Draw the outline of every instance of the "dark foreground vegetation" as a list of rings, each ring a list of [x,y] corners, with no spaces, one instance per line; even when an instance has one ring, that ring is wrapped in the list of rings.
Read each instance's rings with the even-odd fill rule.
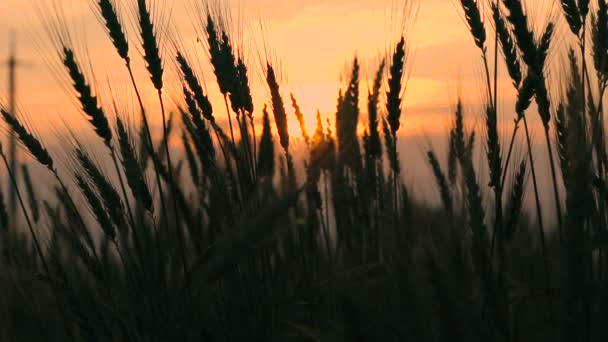
[[[91,1],[132,81],[137,125],[117,100],[113,106],[102,106],[73,44],[69,29],[50,14],[45,20],[60,74],[109,155],[112,167],[103,168],[75,136],[65,140],[63,156],[52,155],[19,114],[1,110],[6,129],[15,131],[23,148],[55,178],[48,198],[39,195],[40,189],[23,168],[18,179],[5,167],[18,192],[18,213],[11,214],[0,200],[0,341],[606,341],[608,337],[608,198],[606,142],[603,117],[603,96],[608,84],[608,13],[606,1],[561,0],[561,15],[546,23],[530,22],[525,6],[519,0],[457,0],[481,57],[485,123],[479,133],[467,128],[460,103],[453,115],[446,157],[428,150],[429,171],[434,173],[442,208],[414,203],[400,177],[402,166],[396,146],[404,105],[402,101],[410,62],[407,36],[401,35],[380,62],[365,94],[360,94],[361,71],[358,59],[353,60],[347,86],[339,93],[334,127],[325,126],[319,115],[316,130],[307,134],[295,95],[283,97],[277,63],[268,55],[259,62],[268,89],[269,104],[254,108],[250,88],[251,74],[243,44],[237,44],[224,11],[212,5],[196,5],[201,39],[226,106],[212,109],[199,68],[179,39],[165,33],[156,8],[144,0],[129,1],[138,29],[130,40],[114,0]],[[175,118],[165,117],[165,67],[180,74],[182,106]],[[536,170],[528,119],[539,114],[551,168]],[[517,93],[516,108],[499,108],[496,66],[504,63]],[[294,160],[286,118],[294,112],[301,124],[306,160]],[[476,144],[483,149],[489,183],[481,183],[472,155]],[[550,56],[564,60],[562,79],[549,83],[546,62]],[[130,59],[140,51],[151,79],[135,80]],[[143,104],[137,86],[150,80],[159,94],[157,102]],[[148,111],[162,112],[163,135],[151,133]],[[499,116],[513,116],[516,128],[504,138],[499,131]],[[554,48],[558,28],[574,42],[570,48]],[[534,220],[523,219],[524,197],[533,196]],[[539,193],[538,178],[551,177],[553,192]],[[549,197],[556,210],[542,212],[540,202]],[[262,115],[263,131],[255,131],[254,114]],[[226,113],[230,119],[225,125],[215,118]],[[360,124],[366,128],[362,138],[356,131]],[[403,19],[410,22],[414,4]]]

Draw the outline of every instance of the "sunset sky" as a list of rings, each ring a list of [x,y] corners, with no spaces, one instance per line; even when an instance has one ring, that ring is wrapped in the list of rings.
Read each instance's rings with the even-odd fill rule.
[[[301,0],[287,1],[265,0],[228,1],[233,9],[233,16],[242,17],[241,26],[246,35],[259,35],[259,21],[265,21],[267,42],[274,57],[281,62],[284,78],[282,86],[286,94],[293,92],[300,102],[307,116],[308,125],[313,126],[314,114],[318,108],[324,116],[333,117],[338,88],[345,82],[341,78],[355,54],[362,60],[364,81],[361,88],[364,93],[379,56],[396,41],[395,23],[402,18],[391,19],[390,9],[401,1],[333,0]],[[409,36],[412,54],[411,65],[412,75],[406,97],[404,130],[443,130],[439,114],[446,114],[461,88],[463,94],[475,98],[479,94],[481,69],[479,55],[458,12],[450,0],[422,0],[417,21],[411,25]],[[19,100],[33,120],[41,123],[52,119],[58,111],[65,116],[77,111],[68,106],[70,98],[49,71],[43,56],[56,63],[56,56],[48,53],[51,46],[46,44],[41,48],[47,53],[41,53],[34,42],[47,36],[40,29],[40,22],[34,7],[40,0],[21,1],[3,1],[0,5],[0,56],[6,59],[10,29],[17,32],[19,57],[28,64],[19,70]],[[67,21],[79,42],[88,49],[100,94],[108,91],[108,81],[126,87],[125,71],[89,7],[87,0],[63,0],[61,5],[74,16]],[[196,17],[190,14],[192,0],[164,0],[159,2],[172,7],[172,21],[185,44],[195,44],[196,33],[192,24],[197,24]],[[138,54],[134,47],[137,42],[130,9],[131,1],[120,1],[131,40],[131,54]],[[251,67],[258,76],[260,63],[258,55],[263,40],[258,38],[248,46]],[[213,76],[208,68],[204,52],[200,45],[195,48],[203,62],[204,77],[213,96],[216,91]],[[260,77],[254,77],[254,92],[258,105],[268,99]],[[7,69],[0,71],[0,94],[6,94]],[[142,64],[136,66],[141,83],[149,83]],[[174,75],[168,71],[165,76],[170,78]]]
[[[338,89],[345,84],[344,76],[354,56],[358,56],[362,63],[361,93],[366,95],[371,76],[380,56],[397,41],[395,26],[402,17],[391,18],[390,9],[401,6],[401,0],[228,0],[220,3],[231,8],[235,26],[239,26],[244,34],[253,81],[252,85],[257,118],[261,118],[261,109],[269,97],[260,75],[260,56],[264,40],[260,38],[260,21],[266,27],[264,35],[273,57],[281,63],[283,76],[282,89],[287,99],[291,91],[300,102],[309,130],[314,129],[314,117],[318,108],[323,118],[334,119]],[[67,23],[75,37],[77,51],[87,51],[96,81],[94,87],[106,105],[113,94],[133,107],[134,101],[125,69],[91,9],[89,0],[27,0],[23,1],[1,1],[0,6],[0,58],[6,59],[10,31],[15,30],[18,38],[18,56],[26,64],[19,69],[18,90],[19,103],[30,123],[41,134],[62,132],[66,124],[76,130],[88,124],[73,104],[73,98],[66,90],[67,82],[58,82],[45,59],[58,64],[58,59],[41,28],[35,4],[55,1],[61,3],[68,15]],[[445,139],[452,109],[459,94],[467,104],[468,123],[481,130],[483,126],[479,103],[484,85],[481,81],[482,67],[479,50],[475,46],[454,0],[422,0],[416,23],[411,23],[408,38],[412,54],[410,61],[411,78],[406,93],[402,127],[403,143],[414,144],[415,148],[401,152],[401,158],[423,158],[429,140]],[[161,0],[157,3],[170,9],[170,23],[184,44],[189,45],[200,58],[202,70],[216,113],[223,113],[223,104],[202,46],[195,43],[201,28],[192,10],[192,3],[199,0]],[[119,1],[130,39],[136,77],[144,89],[150,113],[159,113],[153,90],[137,49],[138,41],[132,13],[133,1]],[[513,89],[506,73],[500,72],[499,104],[503,108],[501,130],[509,133],[512,120]],[[173,65],[171,61],[165,63],[166,72],[167,98],[176,98],[178,89]],[[7,70],[5,66],[0,71],[0,98],[6,96]],[[294,116],[290,115],[290,132],[294,135],[300,134]],[[406,168],[412,179],[418,171]],[[89,130],[83,129],[78,134],[91,134]],[[551,1],[534,1],[534,6]],[[287,101],[288,113],[293,113]],[[545,15],[546,9],[536,10]],[[425,168],[420,174],[429,174]],[[156,126],[160,123],[156,114]]]

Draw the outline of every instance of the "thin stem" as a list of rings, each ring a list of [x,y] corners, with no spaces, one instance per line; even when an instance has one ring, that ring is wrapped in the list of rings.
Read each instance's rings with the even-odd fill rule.
[[[583,24],[583,35],[579,38],[580,42],[582,66],[581,81],[582,103],[583,113],[586,112],[587,99],[586,96],[586,80],[587,68],[585,55],[586,49],[586,31],[585,24]],[[583,131],[586,132],[586,115],[583,114]]]
[[[327,171],[323,171],[324,178],[323,176],[324,184],[324,209],[325,214],[324,216],[326,228],[327,226],[328,230],[330,226],[329,217],[329,198],[328,200],[329,193],[328,178]],[[331,242],[328,237],[326,240],[328,251],[331,251]],[[333,262],[330,252],[328,255],[330,262]]]
[[[489,65],[488,65],[486,48],[484,47],[482,51],[482,57],[484,64],[485,73],[488,89],[488,94],[490,103],[494,104],[494,97],[492,94],[492,84],[490,78]]]
[[[226,166],[226,168],[230,175],[234,178],[232,167],[231,163],[223,143],[219,132],[219,128],[216,124],[212,122],[212,125],[221,150],[225,160]],[[242,211],[243,209],[243,202],[237,189],[237,200]]]
[[[36,234],[34,230],[33,225],[25,207],[25,205],[20,192],[18,188],[17,183],[12,170],[11,171],[10,165],[3,151],[0,146],[0,154],[6,167],[10,180],[12,184],[25,218],[37,252],[40,258],[44,268],[47,275],[50,276],[51,273],[43,253],[40,243]]]
[[[246,159],[248,170],[250,174],[251,180],[255,179],[255,176],[252,157],[251,153],[251,149],[249,141],[249,134],[248,130],[247,119],[245,111],[241,111],[240,117],[241,116],[245,123],[243,126],[241,120],[237,114],[237,123],[239,127],[241,134],[241,141],[243,142],[243,146],[246,152]]]
[[[52,172],[55,178],[59,184],[67,199],[79,222],[76,224],[80,225],[81,229],[87,232],[85,239],[89,245],[89,246],[97,262],[100,263],[100,259],[98,255],[95,247],[84,220],[77,207],[65,184],[63,182],[59,176],[58,172],[55,168]]]
[[[509,166],[512,155],[512,153],[514,148],[514,144],[518,130],[519,130],[519,124],[521,120],[522,119],[518,117],[518,118],[515,122],[515,126],[512,135],[507,155],[503,169],[503,174],[501,180],[501,188],[504,189],[504,187],[506,179],[508,167]]]
[[[152,163],[154,168],[156,181],[159,193],[162,214],[161,217],[166,221],[168,217],[162,189],[159,167],[155,161],[155,154],[153,141],[149,124],[143,103],[132,69],[129,58],[126,61],[126,67],[128,71],[135,94],[139,104],[143,122],[146,140],[144,144],[148,152],[152,157],[153,161]],[[153,216],[153,226],[156,237],[155,242],[155,247],[157,251],[158,264],[157,269],[163,288],[164,299],[168,304],[169,298],[166,281],[165,272],[163,264],[163,258],[164,254],[161,247],[161,237],[157,226]]]
[[[399,230],[397,229],[399,218],[398,208],[397,183],[397,171],[396,167],[393,170],[393,196],[394,218],[394,225],[395,233]],[[396,152],[397,146],[397,136],[395,131],[393,139],[393,143],[392,150],[393,156],[391,157],[395,159],[394,163],[395,167],[397,164],[397,150]]]
[[[127,207],[128,216],[133,229],[134,231],[136,226],[129,199],[127,193],[123,178],[118,163],[117,158],[114,147],[110,145],[108,145],[116,172],[118,177],[125,203]]]
[[[125,272],[128,276],[131,283],[131,290],[136,291],[144,291],[142,287],[138,285],[137,278],[132,274],[134,273],[126,259],[118,243],[114,237],[111,241],[115,248],[123,265]],[[146,298],[147,303],[151,308],[153,307],[152,302],[152,298]],[[166,310],[159,309],[157,314],[161,315]],[[132,268],[137,268],[136,265]],[[168,302],[166,305],[168,306]]]
[[[586,112],[587,100],[585,92],[585,80],[588,79],[586,70],[587,70],[585,54],[586,50],[586,31],[587,33],[586,24],[586,17],[584,17],[583,21],[581,41],[582,42],[581,47],[582,54],[581,56],[583,64],[582,80],[583,80],[582,86],[583,102],[583,117],[587,116],[584,113]],[[586,316],[586,325],[587,331],[585,335],[587,340],[590,340],[590,336],[589,332],[591,329],[589,295],[587,294],[583,296]],[[592,261],[589,262],[589,267],[592,273],[593,268]],[[558,200],[558,194],[556,188],[556,200]],[[553,161],[552,163],[552,171],[554,174]],[[591,94],[591,88],[589,85],[589,91]],[[556,186],[556,182],[554,179],[554,187]],[[560,224],[560,233],[561,231],[561,221]],[[597,122],[595,125],[599,126]],[[561,220],[561,214],[560,216],[560,222]],[[593,145],[590,147],[593,148]],[[599,166],[599,159],[598,164]],[[561,207],[560,210],[561,213]]]
[[[151,155],[155,154],[153,145],[154,146],[153,142],[150,128],[145,110],[140,93],[135,80],[130,63],[131,62],[127,62],[126,66],[128,70],[133,87],[140,107],[145,131],[145,135],[148,141],[144,142],[149,154]],[[160,200],[162,213],[163,213],[162,218],[167,219],[168,217],[165,202],[162,189],[162,184],[159,169],[157,164],[153,162],[153,167],[154,167],[157,186],[158,187]],[[158,236],[158,230],[156,230],[157,238]]]
[[[524,114],[523,117],[524,125],[526,136],[528,153],[533,181],[535,200],[538,219],[538,226],[543,258],[543,263],[545,271],[545,284],[547,288],[550,288],[550,281],[549,258],[546,243],[543,220],[542,219],[542,214],[540,204],[538,187],[534,162],[531,146],[531,141],[526,118]],[[549,298],[549,311],[551,320],[555,323],[555,313],[553,307],[553,302],[551,298]]]
[[[173,173],[173,169],[169,150],[168,141],[168,132],[167,128],[165,110],[163,98],[161,90],[158,90],[158,96],[161,108],[161,112],[163,124],[164,147],[167,159],[169,177],[170,189],[171,187],[173,197],[174,213],[176,227],[175,227],[178,238],[180,245],[181,256],[184,270],[185,273],[188,269],[186,257],[185,244],[184,238],[180,223],[179,214],[179,207],[177,201],[177,193],[176,189],[177,185]]]
[[[560,235],[561,235],[563,231],[562,218],[562,214],[560,196],[558,187],[557,182],[554,159],[549,134],[549,127],[545,125],[545,129],[544,129],[550,164],[554,194],[555,204],[558,222],[558,226]]]
[[[250,116],[250,121],[252,129],[253,139],[253,162],[254,178],[256,181],[256,185],[257,183],[257,172],[258,174],[257,166],[257,138],[255,129],[255,125],[254,121],[253,116]]]
[[[122,174],[119,167],[115,150],[113,146],[108,145],[109,150],[110,148],[111,155],[119,180],[124,199],[127,207],[129,218],[131,222],[134,242],[141,261],[143,265],[144,260],[143,255],[143,248],[141,247],[139,235],[137,230],[138,230],[130,204],[125,185],[123,179]],[[143,266],[142,268],[143,273]]]
[[[244,199],[244,190],[243,177],[240,162],[240,160],[236,146],[236,141],[234,135],[232,121],[228,104],[228,99],[226,95],[224,95],[224,100],[226,111],[227,117],[229,124],[230,132],[231,136],[232,148],[235,160],[237,170],[237,174],[239,179],[239,186],[241,195]]]
[[[499,286],[502,291],[502,301],[503,311],[501,312],[504,323],[504,328],[507,334],[507,338],[511,339],[509,305],[508,292],[506,286],[506,279],[507,261],[506,250],[504,242],[503,221],[502,194],[503,196],[503,182],[499,178],[499,184],[494,184],[495,196],[495,225],[494,234],[496,234],[498,241],[499,262],[498,263],[498,280]],[[497,122],[498,112],[498,52],[499,41],[498,32],[495,32],[494,61],[494,86],[493,103],[494,113]],[[500,15],[500,7],[497,0],[495,5],[498,9],[498,15]],[[499,155],[494,157],[497,159],[500,157],[500,149],[495,152]],[[514,141],[517,128],[515,128],[512,140]],[[505,165],[505,173],[508,165]],[[502,166],[498,162],[498,167]]]
[[[538,220],[539,235],[540,237],[546,276],[547,285],[549,285],[549,275],[548,258],[545,235],[543,219],[542,215],[542,211],[540,203],[538,186],[533,154],[532,155],[531,141],[526,117],[523,116],[524,127],[526,135],[527,147],[531,171],[533,182],[535,201]]]
[[[505,185],[508,167],[511,159],[515,141],[517,133],[519,129],[519,123],[523,116],[518,116],[518,119],[516,119],[514,128],[509,146],[507,157],[503,168],[503,172],[501,177],[501,181],[500,186],[503,190]],[[492,233],[491,249],[490,253],[491,257],[493,256],[496,239],[496,230]]]

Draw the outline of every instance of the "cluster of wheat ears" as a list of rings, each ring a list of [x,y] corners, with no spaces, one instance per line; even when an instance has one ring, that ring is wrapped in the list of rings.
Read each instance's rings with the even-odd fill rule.
[[[128,35],[117,0],[90,0],[128,74],[141,125],[133,124],[116,100],[112,109],[104,107],[75,50],[70,28],[50,15],[42,18],[69,91],[110,155],[112,171],[108,173],[76,138],[62,146],[68,161],[61,164],[19,115],[0,108],[7,132],[13,131],[25,151],[54,177],[49,199],[42,199],[25,165],[18,180],[0,145],[0,153],[17,196],[19,212],[9,212],[0,195],[0,339],[6,341],[44,340],[49,341],[412,341],[605,341],[608,336],[608,166],[602,104],[608,81],[608,7],[605,0],[557,0],[561,14],[544,23],[532,22],[528,8],[533,0],[455,0],[481,55],[484,125],[481,144],[487,164],[489,195],[486,199],[472,155],[479,135],[466,127],[462,103],[457,103],[447,141],[448,151],[445,165],[432,149],[427,155],[443,206],[436,208],[413,201],[403,180],[397,146],[402,117],[411,45],[405,29],[378,64],[365,99],[360,98],[361,64],[354,58],[346,87],[339,93],[333,131],[317,114],[317,129],[309,135],[295,95],[289,97],[306,152],[300,173],[291,143],[278,63],[265,56],[259,63],[270,99],[262,110],[262,132],[258,132],[245,49],[235,41],[227,12],[218,3],[193,0],[203,44],[226,108],[213,108],[198,60],[193,60],[178,38],[160,39],[166,33],[158,1],[128,0],[138,30]],[[166,110],[165,66],[171,65],[180,78],[181,149],[169,147],[176,125]],[[535,168],[536,156],[528,120],[539,114],[551,173]],[[559,85],[562,95],[551,93],[547,59],[551,54],[564,54],[566,75]],[[499,70],[505,68],[516,91],[516,108],[498,107]],[[132,67],[133,41],[148,70],[149,80],[137,80]],[[163,123],[160,139],[150,130],[150,108],[159,108]],[[139,90],[143,81],[150,81],[157,93],[157,103],[144,103]],[[553,48],[561,24],[575,43],[564,49]],[[501,117],[511,115],[515,121],[513,132],[504,138],[499,129]],[[525,194],[534,194],[535,219],[525,219]],[[540,202],[548,195],[554,207],[555,220],[548,220]],[[416,1],[405,1],[404,21],[414,20]],[[552,192],[539,193],[539,178],[551,177]],[[518,141],[523,141],[523,153],[514,153]],[[227,115],[225,125],[213,111]],[[555,221],[555,229],[544,224]]]

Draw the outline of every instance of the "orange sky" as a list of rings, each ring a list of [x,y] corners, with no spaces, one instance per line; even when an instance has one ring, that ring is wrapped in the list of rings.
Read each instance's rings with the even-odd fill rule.
[[[367,78],[372,72],[373,62],[395,38],[387,11],[394,0],[378,1],[356,0],[297,0],[287,1],[265,0],[235,0],[228,3],[241,14],[245,36],[253,32],[257,36],[260,17],[267,23],[268,42],[273,53],[281,62],[285,78],[282,86],[286,96],[293,91],[306,115],[307,125],[312,129],[314,125],[314,115],[318,108],[324,117],[333,118],[337,92],[342,83],[340,77],[356,53],[363,62],[363,77]],[[457,95],[459,88],[474,101],[480,92],[479,78],[481,67],[478,53],[461,18],[450,0],[427,0],[422,2],[418,18],[409,35],[415,58],[411,59],[412,76],[405,99],[404,133],[412,132],[444,130],[447,123],[446,116]],[[0,5],[0,57],[6,59],[9,30],[14,29],[18,33],[19,55],[29,65],[19,70],[19,100],[37,128],[43,131],[51,125],[60,125],[59,113],[74,125],[84,122],[71,104],[70,97],[50,72],[44,61],[44,55],[56,62],[55,56],[48,53],[50,45],[42,47],[47,53],[41,54],[34,43],[37,37],[42,37],[33,4],[42,0],[31,0],[22,2],[4,1]],[[130,91],[124,69],[88,6],[88,0],[61,0],[62,5],[72,17],[68,22],[79,42],[88,49],[97,82],[97,89],[106,101],[110,82],[114,92]],[[196,42],[196,34],[192,26],[193,18],[189,11],[191,0],[162,0],[173,7],[172,20],[183,41],[188,44]],[[204,65],[203,72],[218,112],[221,107],[215,83],[204,54],[199,45],[198,50]],[[258,111],[268,97],[260,77],[255,77],[253,87]],[[129,12],[131,1],[119,1],[123,6],[132,47],[138,42]],[[257,37],[257,44],[249,43],[251,68],[258,69],[260,64],[257,54],[262,41]],[[141,84],[153,95],[144,67],[140,62],[135,67]],[[6,94],[6,68],[0,72],[0,94]],[[167,84],[176,85],[173,72],[166,72]],[[297,125],[290,120],[290,132],[297,134]],[[363,80],[362,93],[366,93],[368,81]]]
[[[235,9],[234,16],[242,18],[244,36],[258,31],[260,19],[266,22],[268,43],[274,56],[281,61],[284,78],[282,86],[289,113],[292,113],[288,100],[289,92],[293,92],[302,107],[309,130],[314,129],[314,116],[318,108],[324,118],[334,119],[338,88],[346,82],[340,76],[356,54],[362,61],[363,79],[360,92],[365,95],[377,56],[397,40],[386,9],[400,0],[219,0]],[[444,148],[452,108],[459,94],[465,99],[469,126],[476,126],[480,140],[484,138],[480,101],[482,90],[482,62],[454,0],[422,0],[418,18],[409,33],[410,45],[415,53],[411,66],[412,74],[405,97],[400,155],[404,163],[404,175],[408,183],[432,184],[424,156],[430,140],[438,151]],[[33,3],[57,1],[70,13],[68,24],[75,35],[78,52],[88,51],[95,78],[95,88],[105,104],[111,99],[110,90],[122,100],[134,101],[125,69],[89,7],[89,0],[27,0],[23,1],[1,0],[0,5],[0,61],[7,58],[9,30],[17,31],[19,56],[27,65],[19,69],[18,98],[29,124],[44,137],[47,144],[51,146],[49,136],[57,137],[58,132],[64,132],[66,123],[82,138],[92,137],[92,130],[73,103],[73,98],[65,90],[66,83],[59,83],[49,70],[44,58],[59,62],[47,43],[40,51],[34,42],[43,37]],[[190,3],[197,0],[156,0],[170,6],[172,22],[184,43],[197,45]],[[511,131],[514,92],[505,71],[501,69],[499,96],[502,135],[505,140]],[[249,50],[250,68],[255,75],[252,86],[258,119],[264,102],[268,102],[268,94],[259,74],[260,63],[256,52],[261,44],[245,38]],[[141,58],[134,58],[136,77],[147,98],[146,105],[149,112],[156,113],[156,126],[160,123],[158,106]],[[223,113],[223,103],[204,53],[199,45],[196,50],[201,60],[202,69],[216,113]],[[135,0],[117,0],[122,7],[131,45],[131,55],[137,57],[137,38],[130,9]],[[172,63],[166,62],[166,82],[168,86],[168,103],[177,86]],[[542,16],[547,18],[547,0],[532,0],[525,2]],[[6,96],[7,69],[0,68],[0,100]],[[291,114],[289,124],[292,135],[300,135],[295,119]],[[548,189],[547,179],[541,178],[541,186]],[[534,114],[530,124],[537,126],[538,121]],[[427,191],[431,199],[437,200],[437,195]],[[546,164],[541,153],[539,164]],[[534,147],[540,152],[543,145]],[[489,51],[493,51],[490,38]]]

